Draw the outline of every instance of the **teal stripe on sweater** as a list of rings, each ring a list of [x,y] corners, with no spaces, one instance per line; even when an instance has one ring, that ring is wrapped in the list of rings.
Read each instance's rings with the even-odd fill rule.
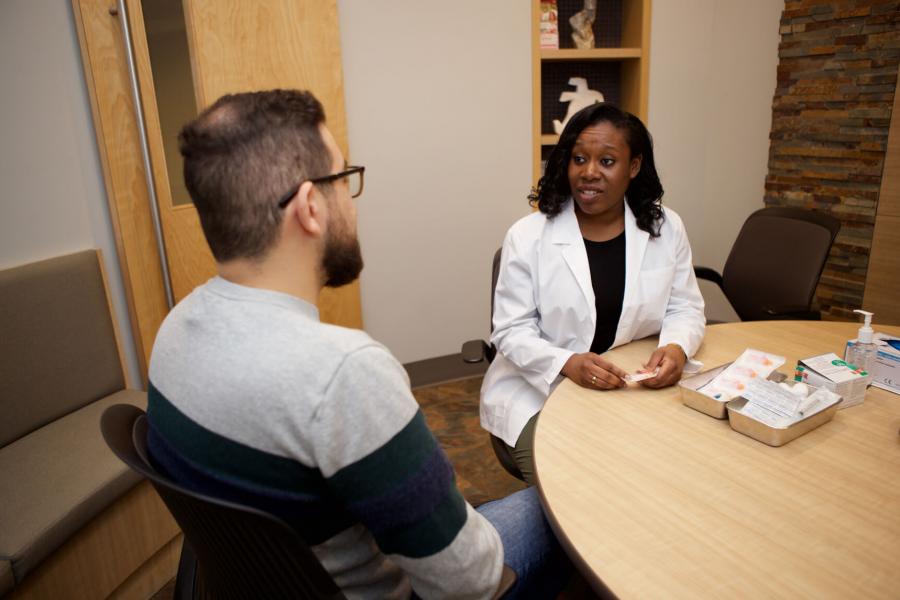
[[[401,481],[407,479],[426,462],[438,446],[434,437],[428,428],[421,410],[417,412],[410,422],[384,445],[370,454],[338,471],[328,479],[329,484],[350,502],[372,496],[378,496],[389,492]]]
[[[324,495],[327,489],[321,473],[318,469],[305,466],[293,459],[275,455],[250,447],[210,431],[189,418],[160,393],[151,381],[148,390],[148,418],[165,437],[169,446],[181,456],[190,458],[193,463],[199,465],[209,474],[242,486],[250,484],[264,488],[293,493]]]
[[[325,480],[318,469],[307,467],[291,459],[277,456],[241,444],[208,430],[189,418],[163,396],[151,382],[148,395],[148,417],[174,452],[185,458],[208,475],[249,491],[254,488],[284,496],[329,499],[340,504],[331,506],[347,517],[320,515],[319,532],[306,531],[313,525],[300,515],[307,511],[298,503],[291,512],[297,511],[296,518],[283,517],[317,543],[349,525],[350,514],[371,531],[382,551],[416,558],[427,557],[444,549],[454,540],[466,522],[466,504],[456,487],[452,467],[429,429],[420,410],[394,437],[383,446]]]

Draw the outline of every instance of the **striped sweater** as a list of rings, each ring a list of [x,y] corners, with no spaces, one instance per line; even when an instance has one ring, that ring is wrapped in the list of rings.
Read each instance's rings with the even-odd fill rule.
[[[149,370],[149,451],[157,465],[177,480],[197,491],[261,508],[282,518],[298,531],[349,598],[406,598],[412,587],[421,597],[489,598],[499,581],[503,558],[499,537],[493,527],[467,504],[457,490],[453,468],[428,428],[411,393],[406,373],[386,349],[363,332],[319,323],[316,307],[286,294],[236,285],[216,277],[191,293],[168,315],[156,338]]]

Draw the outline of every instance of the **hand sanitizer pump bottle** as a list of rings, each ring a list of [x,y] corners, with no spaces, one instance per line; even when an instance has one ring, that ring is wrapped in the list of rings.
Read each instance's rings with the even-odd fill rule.
[[[859,369],[867,371],[867,381],[871,383],[872,377],[871,370],[876,352],[876,348],[873,342],[873,330],[871,325],[873,313],[862,310],[854,310],[855,313],[863,314],[865,320],[863,326],[859,328],[856,343],[849,347],[848,349],[846,362],[855,366]]]

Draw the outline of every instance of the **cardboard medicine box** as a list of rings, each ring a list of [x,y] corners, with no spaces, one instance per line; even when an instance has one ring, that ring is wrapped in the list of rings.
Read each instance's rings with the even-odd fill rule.
[[[823,387],[843,397],[840,408],[844,408],[863,403],[868,380],[866,372],[853,369],[843,360],[834,353],[830,353],[799,360],[795,373],[795,379],[816,387]]]
[[[882,389],[895,393],[900,395],[900,338],[876,332],[873,339],[876,348],[876,352],[870,367],[871,384]],[[849,349],[857,343],[856,338],[846,342],[845,357],[849,354]]]
[[[541,49],[559,49],[559,30],[558,17],[557,0],[542,0],[540,4],[539,39]]]

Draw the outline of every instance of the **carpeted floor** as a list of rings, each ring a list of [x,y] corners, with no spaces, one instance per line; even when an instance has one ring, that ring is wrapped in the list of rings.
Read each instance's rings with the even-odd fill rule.
[[[522,482],[510,476],[500,465],[491,448],[488,434],[479,425],[479,392],[482,376],[418,388],[412,391],[421,407],[429,426],[444,449],[455,469],[458,487],[469,502],[475,506],[491,500],[500,498],[525,487]],[[172,600],[174,591],[174,579],[152,596],[151,600]]]
[[[524,483],[510,476],[497,461],[490,444],[488,433],[481,428],[479,421],[479,393],[482,377],[476,377],[459,381],[419,388],[413,392],[423,411],[429,426],[443,447],[456,471],[458,487],[469,502],[476,506],[487,501],[503,497],[525,487]]]

